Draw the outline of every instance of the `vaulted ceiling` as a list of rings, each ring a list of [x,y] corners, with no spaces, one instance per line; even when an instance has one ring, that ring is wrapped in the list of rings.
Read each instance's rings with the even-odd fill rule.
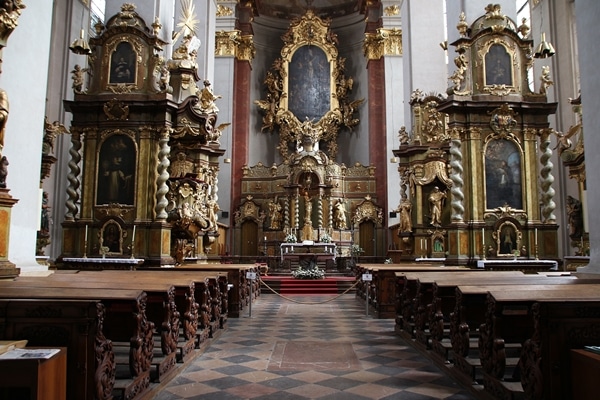
[[[279,18],[291,19],[302,16],[310,6],[320,18],[336,18],[360,12],[367,0],[254,0],[254,7],[258,15]]]

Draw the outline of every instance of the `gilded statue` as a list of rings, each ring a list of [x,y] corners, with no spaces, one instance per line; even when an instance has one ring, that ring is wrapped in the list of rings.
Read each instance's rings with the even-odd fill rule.
[[[545,94],[547,93],[547,89],[554,84],[554,81],[551,79],[550,74],[550,67],[548,66],[542,66],[542,69],[540,78],[541,82],[540,91],[541,94]]]
[[[8,119],[9,113],[9,104],[7,92],[0,88],[0,154],[1,154],[4,146],[4,142],[6,125]]]
[[[42,154],[46,155],[50,154],[53,150],[54,143],[56,138],[58,134],[65,134],[69,133],[66,127],[62,124],[57,121],[50,123],[46,115],[44,122],[44,132],[42,148]]]
[[[345,202],[341,199],[338,200],[334,207],[334,227],[341,230],[343,229],[347,229],[347,223]]]
[[[431,220],[430,224],[436,227],[441,227],[442,223],[441,219],[444,202],[447,196],[445,191],[441,191],[437,185],[430,194],[428,198],[430,206],[430,212]]]
[[[203,113],[210,114],[219,112],[219,110],[215,103],[215,101],[223,97],[219,95],[214,95],[211,85],[210,81],[204,79],[204,87],[201,91],[200,96],[200,109]]]
[[[81,68],[81,65],[76,64],[71,72],[73,81],[72,88],[75,94],[81,94],[85,92],[83,88],[84,82],[84,75],[88,70],[88,68]]]
[[[402,202],[397,211],[400,213],[400,223],[398,233],[412,232],[412,223],[411,216],[412,204],[408,201],[404,201],[406,202]]]
[[[581,202],[577,199],[569,195],[567,198],[567,202],[566,207],[568,216],[569,232],[569,237],[574,240],[578,240],[582,237],[584,232],[583,223],[583,211]]]
[[[270,224],[269,228],[273,230],[277,230],[281,229],[282,219],[282,207],[278,200],[276,196],[275,200],[271,200],[268,205],[269,209]]]

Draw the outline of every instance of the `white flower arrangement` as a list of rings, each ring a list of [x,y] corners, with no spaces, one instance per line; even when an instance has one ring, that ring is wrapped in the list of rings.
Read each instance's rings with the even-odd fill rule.
[[[363,250],[359,245],[355,244],[353,244],[350,249],[351,254],[353,255],[357,255],[364,252],[364,248]]]
[[[315,263],[314,267],[310,268],[304,269],[300,265],[297,270],[292,271],[293,277],[299,279],[324,279],[325,275],[325,271],[323,269],[319,269]]]
[[[292,233],[288,233],[290,234],[287,234],[284,240],[287,243],[297,243],[297,237]]]
[[[331,243],[332,241],[332,240],[331,236],[327,233],[323,233],[320,237],[320,242],[323,243]]]

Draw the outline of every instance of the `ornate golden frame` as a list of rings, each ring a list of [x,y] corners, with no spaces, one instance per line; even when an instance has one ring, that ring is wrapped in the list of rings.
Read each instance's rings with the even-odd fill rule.
[[[290,151],[294,144],[302,143],[309,132],[312,145],[323,141],[328,147],[327,155],[334,159],[337,153],[337,138],[341,125],[351,129],[359,123],[359,119],[353,117],[355,112],[364,99],[350,101],[349,96],[353,86],[353,79],[345,75],[345,59],[338,56],[337,43],[337,36],[329,29],[330,21],[321,19],[309,9],[303,16],[292,21],[288,30],[282,37],[284,45],[281,51],[281,57],[274,61],[271,70],[267,72],[264,83],[267,89],[266,99],[254,101],[264,112],[262,131],[266,130],[272,132],[277,128],[280,135],[279,151],[285,163],[289,163],[291,159]],[[327,111],[321,110],[324,114],[307,120],[300,119],[307,116],[295,115],[290,106],[290,66],[297,51],[307,46],[316,48],[324,53],[329,67],[329,105]]]
[[[142,62],[143,57],[142,56],[145,46],[141,39],[131,34],[121,34],[113,37],[106,43],[102,61],[102,67],[106,73],[102,75],[104,81],[102,87],[115,93],[125,93],[130,92],[133,90],[138,90],[141,82],[143,82],[146,69]],[[120,43],[128,43],[131,47],[135,55],[135,72],[132,83],[111,83],[110,81],[112,61],[112,57]]]
[[[506,95],[512,92],[518,92],[521,90],[520,85],[520,77],[516,76],[515,71],[518,66],[517,52],[515,43],[511,44],[502,38],[494,37],[479,46],[477,53],[481,63],[482,63],[481,83],[484,91],[486,91],[494,95]],[[485,57],[489,52],[493,45],[501,45],[510,57],[511,64],[510,73],[512,85],[498,84],[488,84],[486,75],[487,67]]]
[[[289,82],[290,76],[289,72],[290,64],[295,53],[301,48],[305,46],[315,46],[322,50],[325,54],[329,63],[330,104],[329,113],[340,107],[338,101],[336,94],[336,86],[335,71],[337,71],[337,63],[338,51],[333,40],[334,39],[329,30],[329,25],[328,21],[324,21],[314,14],[313,10],[309,10],[305,15],[292,23],[283,38],[285,44],[281,51],[281,70],[283,89],[285,93],[289,94]],[[284,111],[289,111],[288,96],[281,96],[279,103],[280,110]],[[292,115],[300,124],[300,117]]]

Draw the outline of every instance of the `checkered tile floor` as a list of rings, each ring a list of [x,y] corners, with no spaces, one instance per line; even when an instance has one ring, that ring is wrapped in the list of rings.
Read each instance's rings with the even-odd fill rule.
[[[394,320],[367,317],[364,304],[350,293],[327,303],[334,296],[294,296],[291,301],[272,294],[263,294],[252,306],[252,315],[248,316],[247,308],[239,319],[230,318],[225,329],[202,354],[195,358],[188,367],[175,377],[155,396],[154,400],[203,399],[234,400],[242,399],[265,400],[286,400],[317,399],[328,400],[391,399],[414,400],[437,399],[475,399],[470,393],[455,382],[430,361],[394,333]],[[297,302],[324,302],[320,304],[302,304]]]

